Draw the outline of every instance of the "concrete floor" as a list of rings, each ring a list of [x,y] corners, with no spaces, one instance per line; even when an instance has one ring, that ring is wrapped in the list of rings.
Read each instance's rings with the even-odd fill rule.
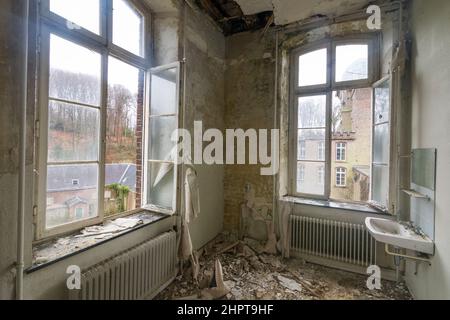
[[[223,269],[225,282],[230,291],[223,299],[236,300],[263,300],[267,299],[284,300],[411,300],[412,298],[404,283],[382,281],[382,290],[369,290],[366,285],[367,277],[360,275],[311,264],[298,259],[283,260],[278,256],[259,254],[254,242],[242,242],[227,252],[218,254],[222,249],[230,246],[233,242],[227,240],[227,236],[221,235],[201,251],[200,263],[201,269],[198,282],[192,281],[191,270],[185,270],[184,276],[180,276],[165,290],[156,298],[161,300],[172,299],[205,299],[201,292],[204,288],[208,287],[214,268],[214,263],[216,258],[220,259]]]

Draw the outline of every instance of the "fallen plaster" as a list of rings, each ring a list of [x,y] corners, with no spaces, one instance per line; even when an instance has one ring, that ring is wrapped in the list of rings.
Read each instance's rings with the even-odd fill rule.
[[[58,239],[38,245],[33,248],[33,267],[37,267],[44,264],[60,259],[76,252],[94,246],[125,233],[137,227],[152,223],[163,218],[163,215],[154,213],[141,213],[129,217],[106,221],[103,225],[93,226],[85,228],[76,234]]]
[[[238,242],[235,234],[223,233],[214,241],[205,246],[199,253],[199,258],[201,269],[198,282],[192,280],[190,270],[185,270],[169,287],[156,297],[157,300],[169,300],[173,299],[188,300],[200,299],[205,300],[212,299],[203,292],[210,287],[215,268],[216,261],[220,261],[224,279],[224,286],[231,291],[222,298],[229,300],[411,300],[412,298],[404,283],[382,281],[382,289],[370,291],[366,286],[367,277],[311,264],[299,259],[283,260],[278,256],[265,254],[263,244],[253,240],[246,239]]]

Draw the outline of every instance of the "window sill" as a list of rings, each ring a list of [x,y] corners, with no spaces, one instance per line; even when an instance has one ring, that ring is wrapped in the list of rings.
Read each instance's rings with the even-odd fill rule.
[[[321,200],[311,199],[289,196],[281,197],[281,201],[283,201],[296,204],[312,206],[326,208],[342,210],[358,212],[363,213],[383,215],[388,215],[387,213],[377,209],[365,204],[349,203],[334,201]]]
[[[26,270],[27,274],[34,272],[61,261],[111,241],[119,238],[125,235],[136,231],[163,220],[170,218],[170,216],[146,211],[126,217],[138,219],[143,222],[133,227],[127,228],[114,233],[102,233],[100,232],[87,235],[80,232],[71,236],[56,238],[49,242],[43,244],[37,245],[33,247],[33,257],[32,266]]]

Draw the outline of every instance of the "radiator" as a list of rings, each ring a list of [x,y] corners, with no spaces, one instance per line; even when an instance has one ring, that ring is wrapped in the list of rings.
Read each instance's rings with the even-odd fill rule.
[[[359,266],[367,266],[376,264],[376,241],[362,224],[355,224],[330,220],[300,216],[291,216],[290,220],[291,226],[291,250],[294,254],[314,256]]]
[[[139,245],[112,258],[90,268],[82,273],[81,278],[81,290],[75,291],[71,291],[70,296],[71,300],[136,300],[145,299],[155,295],[160,288],[175,276],[177,260],[176,255],[176,232],[168,232],[156,238]]]

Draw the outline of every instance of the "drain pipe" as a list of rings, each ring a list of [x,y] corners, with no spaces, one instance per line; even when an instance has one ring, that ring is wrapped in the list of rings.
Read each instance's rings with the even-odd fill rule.
[[[21,106],[21,113],[20,148],[20,158],[18,204],[17,235],[17,248],[16,281],[16,300],[23,300],[23,286],[24,264],[24,241],[25,231],[24,229],[26,192],[26,152],[27,130],[27,121],[28,73],[28,45],[29,11],[29,0],[26,0],[24,6],[23,13],[24,29],[24,51],[22,65],[24,69],[22,76],[22,88],[21,97],[22,101]]]

